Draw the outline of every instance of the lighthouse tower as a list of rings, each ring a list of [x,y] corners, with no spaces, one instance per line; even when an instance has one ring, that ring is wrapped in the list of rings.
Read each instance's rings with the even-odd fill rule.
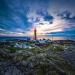
[[[34,40],[37,40],[37,31],[35,27],[34,32]]]

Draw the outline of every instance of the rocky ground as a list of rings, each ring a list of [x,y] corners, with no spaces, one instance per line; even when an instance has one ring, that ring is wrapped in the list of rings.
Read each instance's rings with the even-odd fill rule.
[[[37,49],[29,50],[19,50],[18,52],[18,50],[14,53],[10,53],[10,51],[6,49],[0,49],[0,75],[75,75],[75,53],[74,48],[75,50],[74,46],[69,46],[65,48],[64,48],[59,51],[60,50],[56,51],[53,51],[57,49],[54,49],[52,50],[53,47],[49,47],[49,48],[45,50],[44,49],[40,49],[38,46]],[[58,49],[60,49],[59,47]]]

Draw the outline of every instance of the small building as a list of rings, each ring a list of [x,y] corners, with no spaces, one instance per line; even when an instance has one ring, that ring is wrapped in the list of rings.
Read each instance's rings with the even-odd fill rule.
[[[42,41],[41,39],[37,41],[39,42],[36,43],[36,45],[41,46],[45,46],[51,43],[53,41],[44,39]]]

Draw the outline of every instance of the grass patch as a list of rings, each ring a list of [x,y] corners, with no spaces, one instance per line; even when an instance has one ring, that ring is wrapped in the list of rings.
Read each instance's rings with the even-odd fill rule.
[[[9,53],[14,53],[19,50],[23,50],[25,49],[21,48],[10,47],[7,49],[11,52]]]
[[[54,45],[53,44],[50,48],[50,50],[52,50],[54,52],[59,52],[64,50],[62,46]]]

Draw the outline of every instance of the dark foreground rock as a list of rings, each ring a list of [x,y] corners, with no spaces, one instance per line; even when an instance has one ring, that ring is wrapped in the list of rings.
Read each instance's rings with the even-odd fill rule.
[[[1,50],[0,53],[0,75],[74,75],[75,73],[75,68],[71,66],[73,65],[69,63],[71,62],[66,61],[63,57],[61,57],[59,53],[57,54],[49,52],[51,51],[49,50],[45,52],[36,54],[36,56],[33,52],[29,51],[24,50],[26,51],[18,51],[15,53],[9,53],[9,52],[5,50]],[[61,54],[62,56],[62,51]]]

